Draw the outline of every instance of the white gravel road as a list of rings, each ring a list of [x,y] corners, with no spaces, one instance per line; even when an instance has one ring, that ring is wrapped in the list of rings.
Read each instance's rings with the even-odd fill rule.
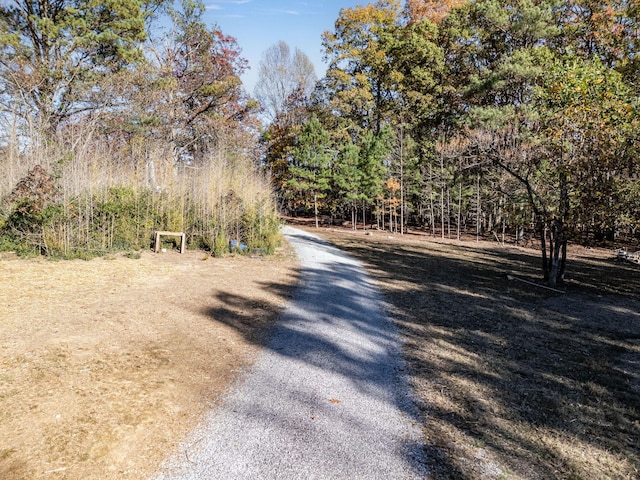
[[[282,231],[294,247],[301,262],[301,284],[282,316],[270,342],[223,402],[184,443],[179,454],[165,463],[163,471],[155,480],[184,479],[253,479],[258,480],[323,479],[422,479],[428,477],[423,458],[420,426],[414,419],[415,414],[399,354],[400,347],[394,327],[385,315],[381,298],[359,263],[315,236],[286,226]]]

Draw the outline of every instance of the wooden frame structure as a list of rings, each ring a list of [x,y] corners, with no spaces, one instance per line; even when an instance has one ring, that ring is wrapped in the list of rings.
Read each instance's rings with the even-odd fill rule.
[[[154,249],[155,253],[159,252],[161,244],[160,241],[161,236],[178,236],[181,238],[180,245],[180,253],[183,254],[185,250],[186,238],[186,234],[183,232],[159,231],[155,231],[155,242]]]

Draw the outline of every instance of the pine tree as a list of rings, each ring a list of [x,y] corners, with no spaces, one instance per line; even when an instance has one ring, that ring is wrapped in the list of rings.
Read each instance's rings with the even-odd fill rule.
[[[123,0],[101,3],[88,0],[71,1],[67,0],[17,0],[0,4],[0,81],[1,85],[0,106],[27,121],[37,120],[43,131],[53,135],[60,123],[74,115],[107,106],[110,99],[101,86],[114,74],[141,61],[143,57],[141,46],[147,35],[145,24],[149,11],[161,3],[156,0]]]
[[[351,210],[352,224],[352,228],[355,229],[357,222],[357,202],[363,199],[362,188],[362,173],[360,169],[360,151],[359,147],[351,142],[348,142],[339,152],[333,172],[333,182],[336,192],[344,203],[348,204]]]
[[[309,196],[313,204],[316,228],[319,228],[318,203],[326,194],[330,187],[331,173],[330,169],[331,157],[331,147],[329,133],[325,130],[315,115],[303,127],[292,154],[293,162],[289,169],[291,177],[289,184],[292,188],[296,189],[304,195]]]

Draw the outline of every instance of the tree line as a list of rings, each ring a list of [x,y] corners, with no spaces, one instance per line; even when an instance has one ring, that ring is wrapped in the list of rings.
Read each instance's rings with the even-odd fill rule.
[[[533,236],[541,249],[544,276],[552,285],[564,279],[567,241],[589,243],[622,236],[636,241],[640,202],[638,174],[638,8],[634,1],[602,2],[591,0],[454,0],[446,2],[385,0],[341,10],[333,28],[321,37],[328,72],[318,81],[307,55],[280,42],[264,54],[253,99],[243,88],[240,78],[248,66],[235,39],[203,23],[204,4],[198,0],[120,0],[97,6],[92,1],[14,0],[0,5],[0,248],[65,256],[146,246],[154,229],[186,231],[190,244],[224,252],[231,238],[272,249],[277,230],[276,202],[281,212],[310,212],[316,216],[402,232],[410,225],[450,238],[470,233],[524,242]]]
[[[113,250],[148,248],[155,230],[186,231],[189,245],[224,253],[233,239],[255,249],[273,250],[277,241],[278,219],[267,176],[260,170],[256,144],[259,133],[258,104],[243,89],[240,77],[248,66],[235,39],[203,23],[204,5],[200,0],[185,0],[178,4],[165,0],[121,0],[100,3],[87,0],[14,0],[0,4],[0,249],[67,257],[100,255]]]
[[[425,0],[379,0],[374,3],[341,10],[333,31],[326,32],[322,39],[328,70],[310,95],[304,82],[294,85],[282,99],[262,137],[266,165],[273,178],[281,207],[289,211],[305,210],[341,219],[402,231],[409,224],[422,227],[436,234],[459,237],[463,231],[492,236],[504,242],[506,235],[520,242],[534,236],[541,250],[543,276],[552,286],[564,280],[567,241],[590,243],[622,236],[637,242],[640,196],[638,173],[640,11],[635,1],[604,2],[596,0],[453,0],[448,2]]]

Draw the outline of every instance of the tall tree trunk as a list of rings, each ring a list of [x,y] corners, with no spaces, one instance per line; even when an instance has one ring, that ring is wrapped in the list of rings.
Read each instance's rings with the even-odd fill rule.
[[[549,267],[547,259],[547,251],[546,247],[547,235],[547,230],[546,223],[542,220],[538,220],[541,242],[542,265],[543,273],[543,277],[545,281],[548,281],[549,275]]]
[[[561,169],[559,175],[559,199],[558,218],[554,219],[555,241],[548,282],[551,287],[555,287],[559,282],[562,283],[564,275],[566,260],[566,246],[567,242],[566,227],[566,220],[568,217],[570,206],[569,198],[568,179],[565,170]],[[561,156],[561,163],[564,167],[564,156]]]
[[[567,239],[565,238],[562,245],[561,256],[561,261],[558,276],[558,280],[562,283],[564,283],[565,273],[566,269],[567,251]]]
[[[440,221],[441,225],[441,238],[445,239],[445,212],[444,191],[444,185],[441,185],[440,200],[440,213],[441,217]]]
[[[441,167],[440,176],[440,199],[441,231],[441,238],[445,239],[445,215],[444,194],[445,186],[444,163],[444,158],[443,154],[440,154],[440,169]]]
[[[432,167],[433,166],[429,165],[429,177],[430,199],[430,208],[431,222],[431,226],[432,234],[435,235],[435,214],[433,198],[433,176]]]
[[[447,236],[450,240],[451,236],[451,195],[449,186],[447,186]]]
[[[461,236],[461,218],[462,196],[462,181],[460,181],[459,184],[459,197],[458,204],[457,225],[457,240],[460,240]]]
[[[403,129],[401,129],[400,160],[400,223],[400,234],[403,235],[405,228],[404,224],[405,218],[405,210],[404,187],[404,170],[403,166],[404,144],[404,138]]]
[[[480,232],[481,228],[480,221],[481,210],[480,197],[480,175],[479,172],[477,176],[476,195],[477,199],[476,208],[476,241],[479,241]]]
[[[315,222],[315,226],[317,230],[319,227],[318,211],[317,202],[317,195],[314,191],[314,206]]]
[[[550,260],[548,282],[549,286],[556,288],[560,275],[562,260],[562,253],[566,251],[566,241],[564,233],[564,226],[561,220],[556,219],[552,230],[554,233],[554,241],[552,245],[550,245]]]
[[[352,216],[352,229],[355,230],[356,230],[357,215],[357,205],[355,201],[356,200],[352,200],[352,206],[351,210]]]
[[[560,163],[561,167],[559,171],[559,194],[558,217],[555,221],[556,231],[556,244],[554,250],[554,256],[549,281],[550,286],[554,287],[559,283],[563,283],[566,266],[567,236],[567,227],[566,222],[569,217],[570,204],[568,178],[565,167],[565,153],[563,148],[560,153]]]
[[[392,233],[396,233],[397,231],[397,221],[395,220],[394,213],[394,204],[392,200],[390,200],[389,205],[390,225],[390,232]]]
[[[363,226],[363,230],[366,230],[366,203],[363,199],[363,203],[362,207],[363,211],[362,212]]]

